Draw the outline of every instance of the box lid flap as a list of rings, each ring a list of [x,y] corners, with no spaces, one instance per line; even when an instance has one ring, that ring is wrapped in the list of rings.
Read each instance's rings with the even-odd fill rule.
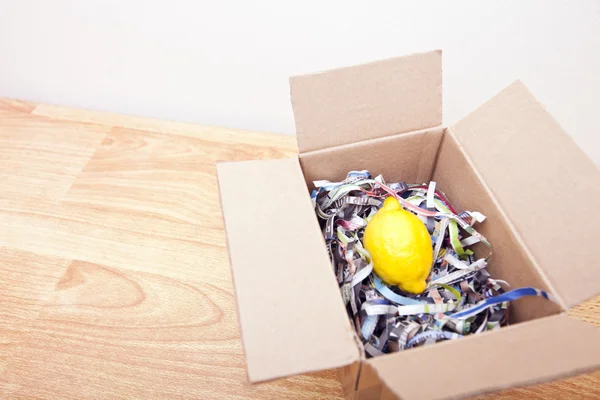
[[[465,338],[368,360],[380,378],[396,396],[404,400],[441,399],[471,396],[494,390],[537,383],[584,372],[600,367],[600,329],[562,314],[536,320]],[[426,384],[414,384],[421,381]]]
[[[358,350],[314,211],[298,160],[294,159],[219,163],[217,167],[223,213],[225,222],[242,335],[250,381],[257,382],[296,374],[348,365],[360,358]]]
[[[301,153],[364,140],[439,126],[442,122],[442,84],[441,51],[437,50],[319,73],[294,77],[290,78],[291,95],[299,149]]]
[[[520,81],[516,82],[451,128],[489,189],[506,215],[527,250],[546,277],[552,287],[565,306],[571,307],[595,295],[600,289],[600,269],[592,265],[597,256],[597,208],[600,203],[600,172],[597,167],[578,147]]]

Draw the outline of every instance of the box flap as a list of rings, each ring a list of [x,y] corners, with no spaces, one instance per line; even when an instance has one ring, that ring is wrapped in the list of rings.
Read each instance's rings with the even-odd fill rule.
[[[240,322],[250,381],[257,382],[302,373],[348,365],[360,358],[358,350],[314,211],[298,160],[294,159],[219,163],[217,167],[223,213],[225,222]]]
[[[292,77],[290,81],[292,104],[294,112],[299,149],[301,153],[364,140],[439,126],[442,122],[442,83],[441,50],[401,57],[314,74]]]
[[[597,256],[597,208],[600,203],[600,172],[597,167],[578,147],[520,81],[516,82],[451,128],[490,191],[506,214],[516,233],[538,266],[549,280],[553,290],[567,307],[571,307],[595,295],[600,289],[600,268],[596,268],[593,263]]]
[[[461,339],[368,360],[380,378],[395,395],[404,400],[441,399],[471,396],[494,390],[537,383],[580,373],[600,367],[600,329],[562,314],[544,318]],[[425,384],[414,384],[421,381]]]

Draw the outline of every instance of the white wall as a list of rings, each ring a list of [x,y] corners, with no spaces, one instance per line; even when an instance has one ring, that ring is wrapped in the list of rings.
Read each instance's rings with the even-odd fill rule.
[[[444,111],[446,124],[452,124],[517,78],[521,78],[579,144],[600,164],[600,151],[597,125],[600,109],[600,1],[464,1],[460,2],[340,1],[278,1],[86,0],[0,0],[0,96],[161,118],[266,131],[293,133],[294,127],[289,98],[287,76],[438,48],[444,49]]]

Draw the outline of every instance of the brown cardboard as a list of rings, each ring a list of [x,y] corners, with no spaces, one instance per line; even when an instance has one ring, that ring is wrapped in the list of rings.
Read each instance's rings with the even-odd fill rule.
[[[249,377],[252,382],[338,366],[346,397],[355,399],[390,398],[420,399],[465,396],[511,386],[529,384],[585,371],[600,366],[600,330],[561,313],[567,308],[600,290],[600,270],[586,263],[593,259],[592,227],[597,220],[591,206],[598,204],[599,172],[519,82],[513,85],[450,130],[441,128],[441,68],[438,51],[291,79],[291,84],[300,150],[299,159],[218,164],[218,174]],[[427,181],[433,178],[459,209],[482,211],[489,219],[478,227],[491,240],[494,252],[488,268],[495,277],[508,280],[514,287],[534,286],[557,294],[563,306],[536,298],[523,298],[512,304],[510,328],[365,360],[360,342],[355,341],[308,194],[312,179],[340,180],[353,169],[367,169],[374,174],[383,173],[387,180]],[[431,371],[432,359],[447,367]]]
[[[314,74],[292,77],[290,81],[292,103],[295,117],[298,142],[300,153],[401,133],[414,131],[439,126],[442,122],[442,91],[441,50],[402,57]]]
[[[338,368],[338,377],[340,381],[345,398],[351,398],[354,396],[358,379],[362,365],[362,359],[349,365],[342,367]],[[358,339],[356,344],[359,344]]]
[[[217,165],[223,213],[228,237],[228,242],[242,335],[248,368],[249,381],[256,382],[296,374],[348,365],[360,358],[353,331],[348,320],[330,264],[329,259],[297,159],[224,163]]]
[[[600,269],[590,264],[597,256],[597,237],[598,227],[597,208],[600,203],[600,171],[520,82],[516,82],[461,121],[452,129],[489,189],[504,212],[534,263],[545,272],[554,293],[560,297],[569,308],[597,294],[600,289]]]
[[[300,159],[305,178],[309,183],[315,180],[326,179],[334,182],[343,180],[349,171],[366,169],[383,175],[388,181],[403,180],[410,182],[424,182],[431,177],[436,154],[442,138],[443,131],[442,127],[437,127],[415,132],[395,135],[301,154]],[[400,164],[398,160],[404,160]]]
[[[367,360],[382,381],[395,395],[404,400],[441,399],[469,396],[499,389],[536,383],[591,370],[600,366],[600,330],[586,323],[561,314],[515,325],[459,340],[439,343],[435,345]],[[431,366],[434,359],[441,368],[432,370]]]
[[[498,279],[506,280],[514,288],[529,286],[552,292],[544,276],[537,270],[515,234],[510,228],[503,213],[484,184],[464,151],[451,131],[447,131],[439,151],[436,165],[432,178],[445,193],[456,207],[461,210],[477,210],[487,216],[487,221],[477,227],[478,231],[491,241],[493,248],[493,253],[487,268],[491,275]],[[511,323],[521,322],[558,313],[561,309],[559,305],[538,297],[525,297],[514,302],[510,313]],[[487,254],[488,248],[476,248],[477,254]]]

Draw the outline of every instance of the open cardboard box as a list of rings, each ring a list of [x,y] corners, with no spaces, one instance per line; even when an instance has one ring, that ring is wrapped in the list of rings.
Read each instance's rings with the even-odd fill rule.
[[[451,128],[442,127],[442,84],[441,51],[434,51],[290,79],[300,154],[298,158],[218,164],[218,175],[249,379],[252,383],[329,368],[339,368],[346,397],[419,399],[467,396],[507,387],[545,381],[590,370],[600,365],[600,329],[566,316],[566,311],[600,291],[600,268],[596,265],[598,238],[597,207],[600,203],[600,181],[598,169],[520,82],[516,82]],[[492,276],[508,281],[513,287],[532,286],[553,293],[559,304],[540,298],[523,298],[511,304],[511,327],[367,360],[348,318],[309,195],[313,180],[343,181],[348,171],[362,169],[384,176],[387,181],[428,182],[433,179],[459,209],[480,211],[489,218],[477,229],[491,241],[494,252],[488,268]]]

